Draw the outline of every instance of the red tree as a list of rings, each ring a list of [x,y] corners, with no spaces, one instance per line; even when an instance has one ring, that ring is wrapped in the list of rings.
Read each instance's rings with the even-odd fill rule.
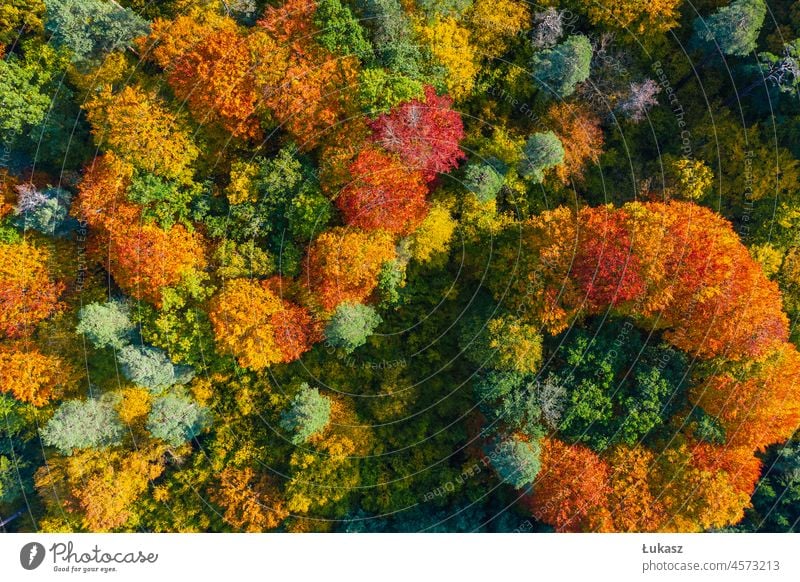
[[[374,140],[389,151],[399,154],[403,162],[415,169],[421,170],[428,181],[433,180],[438,173],[445,173],[457,167],[459,161],[465,157],[458,144],[464,135],[463,124],[459,113],[451,109],[452,101],[448,96],[437,96],[434,88],[428,85],[425,89],[425,101],[415,99],[402,104],[389,113],[380,116],[372,124]]]
[[[610,516],[607,508],[610,491],[608,466],[592,450],[580,445],[568,445],[556,439],[544,439],[542,443],[541,469],[534,484],[531,507],[534,517],[551,525],[558,531],[566,532],[595,531],[607,530],[611,527]]]
[[[396,156],[382,152],[376,148],[370,148],[362,151],[349,167],[353,180],[337,198],[336,203],[348,224],[366,229],[383,229],[394,233],[407,234],[416,228],[425,217],[428,209],[426,201],[427,188],[420,172],[408,169]]]
[[[607,207],[585,209],[579,216],[580,242],[575,258],[572,275],[586,295],[586,298],[592,308],[601,308],[640,298],[645,291],[645,284],[640,274],[639,258],[633,253],[631,241],[627,227],[627,214],[622,210],[613,210]]]

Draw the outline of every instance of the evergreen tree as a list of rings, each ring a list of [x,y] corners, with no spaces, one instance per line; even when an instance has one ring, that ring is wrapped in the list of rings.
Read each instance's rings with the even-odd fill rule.
[[[718,50],[726,55],[737,56],[745,56],[755,50],[758,37],[766,15],[766,5],[764,0],[733,0],[730,4],[722,7],[708,17],[698,17],[694,22],[694,35],[692,39],[693,44],[707,51],[714,52]]]
[[[147,388],[154,392],[159,392],[166,388],[175,384],[182,384],[188,382],[193,376],[193,371],[188,366],[175,366],[164,352],[154,347],[144,346],[126,345],[118,353],[118,358],[123,375],[133,383]]]
[[[518,489],[531,485],[539,472],[541,466],[539,458],[540,450],[538,443],[522,440],[516,437],[508,437],[487,448],[486,453],[489,457],[493,467],[502,481]]]
[[[371,306],[355,303],[343,303],[338,306],[326,327],[325,334],[326,341],[332,345],[341,348],[348,353],[365,344],[369,336],[381,322],[381,318]]]
[[[589,76],[593,50],[590,41],[583,35],[571,35],[565,41],[552,47],[541,50],[535,53],[531,60],[531,73],[535,82],[546,95],[558,98],[565,98],[573,94],[578,84],[586,80]]]
[[[71,455],[74,449],[84,449],[88,448],[101,449],[121,444],[124,430],[112,401],[108,399],[90,398],[86,400],[72,400],[62,403],[41,431],[42,442],[46,445],[56,447],[63,455]]]
[[[211,418],[208,411],[190,398],[172,394],[155,399],[147,418],[147,428],[153,437],[161,439],[172,446],[176,447],[194,438],[204,429],[210,425]]]
[[[148,23],[132,11],[108,0],[46,0],[46,28],[52,35],[53,41],[56,45],[68,48],[72,53],[73,61],[78,62],[101,57],[106,52],[124,49],[131,47],[133,39],[149,33]]]
[[[98,349],[109,347],[119,350],[129,344],[135,337],[135,327],[130,317],[130,310],[126,303],[120,300],[114,300],[106,303],[93,303],[82,307],[79,313],[79,323],[76,329],[77,333],[85,335],[90,342]]]
[[[280,416],[280,427],[289,434],[289,441],[297,445],[307,442],[310,438],[324,430],[329,423],[331,412],[331,403],[330,399],[320,394],[317,388],[310,388],[307,383],[303,383],[287,409]]]
[[[520,170],[522,174],[535,183],[541,183],[544,179],[544,172],[564,162],[565,152],[560,140],[552,131],[533,134],[528,140],[524,148],[524,158]]]

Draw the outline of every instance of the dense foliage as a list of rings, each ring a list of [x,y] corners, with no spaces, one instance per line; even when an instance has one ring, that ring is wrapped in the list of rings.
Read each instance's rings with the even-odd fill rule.
[[[548,1],[542,6],[516,0],[170,0],[13,0],[0,6],[0,524],[7,531],[369,531],[639,531],[797,531],[800,517],[800,237],[800,108],[800,10],[789,0]]]

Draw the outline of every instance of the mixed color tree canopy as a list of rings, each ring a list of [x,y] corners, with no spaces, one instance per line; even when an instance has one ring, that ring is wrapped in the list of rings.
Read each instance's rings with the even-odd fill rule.
[[[13,0],[0,6],[0,530],[18,532],[513,532],[800,531],[800,145],[800,10],[789,0],[548,1],[542,6],[520,0],[178,0]]]

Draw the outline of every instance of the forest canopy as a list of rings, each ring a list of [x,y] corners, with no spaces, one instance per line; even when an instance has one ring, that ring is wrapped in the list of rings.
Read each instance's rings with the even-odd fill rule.
[[[0,6],[0,530],[18,532],[615,532],[797,531],[800,526],[800,189],[800,8],[789,0],[614,1],[424,0],[15,0]]]

